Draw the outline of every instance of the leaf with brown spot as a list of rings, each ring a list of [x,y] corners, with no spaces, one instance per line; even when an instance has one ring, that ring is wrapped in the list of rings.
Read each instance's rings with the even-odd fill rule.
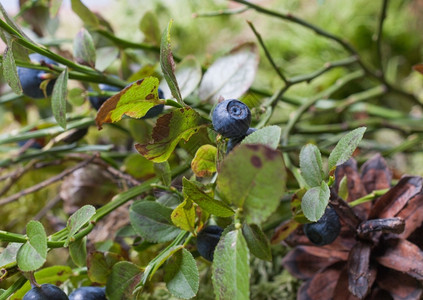
[[[135,147],[139,153],[149,160],[156,162],[162,162],[167,160],[175,148],[181,140],[186,141],[201,128],[207,126],[206,122],[203,119],[195,110],[187,107],[175,110],[158,118],[155,126],[153,129],[151,140],[147,143],[143,144],[136,144]]]
[[[158,92],[159,80],[154,77],[148,77],[142,80],[139,80],[129,85],[115,95],[106,100],[100,108],[95,119],[97,127],[101,130],[104,123],[112,123],[117,122],[122,119],[123,115],[126,115],[133,118],[141,118],[154,106],[165,103],[164,101],[159,99]]]
[[[389,188],[392,178],[392,174],[388,167],[386,162],[382,156],[378,153],[369,160],[365,162],[361,168],[361,180],[368,194],[369,193],[373,192],[371,191],[385,189]]]
[[[390,218],[395,216],[407,203],[409,199],[418,193],[421,192],[423,184],[423,180],[421,177],[413,176],[403,176],[397,184],[375,202],[370,213],[369,219],[376,218]]]
[[[415,279],[403,273],[390,269],[384,269],[379,273],[378,280],[378,285],[385,290],[389,291],[394,300],[416,300],[421,299],[422,293],[422,285]]]
[[[216,164],[217,148],[212,145],[207,144],[201,146],[197,151],[191,163],[191,168],[195,175],[199,177],[209,177],[213,175],[216,171]]]
[[[419,247],[412,243],[406,240],[398,239],[393,239],[388,241],[385,247],[386,250],[384,254],[375,258],[379,263],[384,266],[398,271],[406,273],[411,276],[419,280],[423,280],[423,252]]]
[[[349,255],[347,268],[348,272],[349,291],[354,295],[362,299],[368,294],[377,274],[370,272],[370,264],[369,266],[370,259],[371,245],[367,243],[359,241],[351,250]]]
[[[277,244],[286,239],[299,225],[299,223],[294,220],[289,220],[285,222],[284,222],[276,228],[274,233],[271,239],[271,243],[273,244]]]

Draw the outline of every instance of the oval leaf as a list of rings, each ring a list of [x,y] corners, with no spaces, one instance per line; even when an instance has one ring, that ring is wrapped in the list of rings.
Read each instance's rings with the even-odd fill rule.
[[[153,77],[148,77],[142,80],[139,80],[129,85],[115,95],[106,100],[100,108],[96,117],[96,123],[99,129],[101,129],[103,123],[113,123],[122,119],[123,115],[126,115],[133,118],[141,118],[147,113],[149,109],[156,105],[164,103],[158,96],[158,88],[159,82],[157,78]]]
[[[73,49],[75,60],[80,64],[87,65],[93,68],[95,67],[96,57],[96,52],[93,40],[91,36],[88,31],[83,27],[77,34],[74,40]]]
[[[66,246],[68,245],[71,238],[88,222],[95,213],[96,210],[95,210],[94,206],[90,205],[85,205],[79,209],[68,219],[67,226],[69,233],[67,241],[68,242],[64,245]]]
[[[196,215],[195,212],[195,208],[191,201],[186,199],[174,209],[171,215],[172,222],[178,227],[182,229],[183,230],[192,232],[194,231],[195,219]]]
[[[96,15],[87,8],[81,1],[82,0],[71,0],[71,7],[73,11],[74,11],[87,27],[94,28],[98,27],[99,25],[99,21]]]
[[[73,262],[79,267],[83,267],[86,265],[87,253],[86,242],[87,244],[87,238],[86,235],[83,239],[79,239],[69,244],[69,253]]]
[[[160,45],[161,37],[160,29],[159,27],[159,23],[156,16],[153,12],[149,11],[147,11],[142,18],[139,26],[144,35],[144,41],[151,44],[156,45]]]
[[[213,175],[216,171],[216,162],[217,148],[211,145],[206,144],[201,146],[197,151],[191,163],[191,168],[195,175],[199,177],[209,177]]]
[[[26,228],[28,240],[19,250],[17,256],[17,263],[20,270],[25,272],[34,271],[40,268],[45,263],[47,255],[47,238],[46,233],[42,224],[37,221],[32,220],[27,224]]]
[[[327,183],[323,181],[320,186],[309,189],[304,195],[302,199],[301,205],[303,213],[310,221],[315,222],[319,220],[323,215],[328,204],[330,195],[330,191]]]
[[[170,39],[170,30],[173,21],[171,20],[162,35],[160,51],[160,63],[163,74],[166,81],[174,98],[183,106],[183,102],[180,90],[174,73],[175,71],[175,65],[172,53]]]
[[[319,150],[314,144],[308,144],[301,148],[300,157],[300,168],[302,176],[310,187],[320,186],[324,178],[324,173],[322,163],[322,159],[321,154]]]
[[[262,144],[267,146],[273,149],[277,149],[278,146],[280,141],[281,133],[281,128],[278,126],[273,125],[275,126],[268,126],[258,130],[250,134],[242,140],[241,144]]]
[[[7,46],[3,54],[2,68],[3,74],[4,77],[14,93],[21,95],[22,93],[22,89],[20,81],[17,72],[15,61],[13,54],[12,47],[12,43],[10,39],[6,38]]]
[[[224,160],[221,167],[217,182],[217,186],[223,197],[228,201],[243,209],[243,213],[248,223],[254,223],[259,224],[268,218],[275,210],[279,204],[280,197],[284,196],[286,180],[286,173],[284,164],[281,153],[264,145],[240,145],[233,150]]]
[[[133,292],[135,288],[141,277],[142,272],[140,268],[134,264],[126,261],[122,261],[117,263],[113,266],[112,271],[107,281],[106,288],[106,294],[108,299],[113,300],[134,299]]]
[[[172,209],[164,206],[156,202],[148,201],[144,201],[137,201],[132,204],[130,210],[130,221],[135,231],[142,237],[151,242],[165,242],[173,239],[180,233],[180,229],[174,226],[171,219]]]
[[[58,124],[64,129],[66,129],[66,103],[67,89],[68,73],[68,69],[65,67],[64,71],[60,74],[55,83],[53,88],[51,100],[53,114]]]
[[[350,132],[341,138],[340,140],[330,154],[328,164],[330,170],[339,165],[347,161],[351,156],[355,150],[359,143],[363,137],[365,130],[366,132],[366,127],[360,127]]]
[[[249,254],[246,242],[240,230],[235,230],[229,232],[221,238],[215,249],[212,267],[212,280],[216,299],[249,299],[249,279],[250,275],[249,262]]]
[[[200,189],[194,182],[190,181],[184,177],[183,180],[183,193],[185,197],[192,201],[196,203],[204,210],[210,213],[220,217],[228,217],[233,215],[234,211],[225,203],[221,201],[214,199]]]
[[[94,251],[89,254],[86,264],[88,269],[88,276],[91,281],[96,283],[105,284],[109,275],[112,271],[112,267],[118,262],[123,260],[123,257],[115,253],[107,252]]]
[[[270,247],[270,243],[269,241],[259,226],[255,224],[244,224],[242,228],[242,232],[247,244],[249,249],[252,254],[261,259],[271,261],[272,259],[271,251]]]
[[[157,163],[154,164],[154,169],[157,177],[160,178],[160,179],[165,186],[170,186],[171,182],[171,171],[169,163],[166,160],[165,162]]]
[[[195,296],[198,290],[199,286],[199,274],[197,266],[195,260],[189,251],[183,248],[181,250],[174,254],[170,261],[165,268],[165,272],[164,281],[166,282],[166,286],[171,293],[177,297],[184,299],[189,299]]]
[[[220,97],[227,99],[234,98],[238,98],[246,92],[252,84],[256,74],[259,58],[257,47],[254,43],[246,43],[232,50],[231,53],[216,60],[209,68],[204,75],[199,88],[199,96],[201,100],[208,101],[216,103]]]
[[[152,133],[152,138],[147,144],[136,144],[135,146],[139,153],[146,158],[155,162],[162,162],[167,160],[175,148],[178,144],[180,140],[188,141],[193,134],[197,133],[200,128],[207,126],[201,116],[194,110],[190,108],[181,108],[166,114],[158,118]]]

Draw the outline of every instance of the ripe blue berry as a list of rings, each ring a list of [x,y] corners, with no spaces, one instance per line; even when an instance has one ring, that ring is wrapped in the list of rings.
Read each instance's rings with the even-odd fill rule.
[[[17,67],[17,71],[21,84],[24,94],[29,97],[37,99],[43,98],[45,97],[43,92],[40,88],[40,84],[46,79],[45,77],[48,73],[44,71],[35,69],[21,67]],[[29,54],[30,61],[34,63],[39,63],[44,62],[50,64],[57,65],[56,62],[48,58],[37,53]],[[47,96],[50,96],[54,87],[55,79],[51,79],[46,88],[46,92]]]
[[[93,107],[97,110],[99,110],[99,109],[104,102],[110,97],[107,96],[91,96],[90,95],[89,100],[92,106]],[[103,91],[116,91],[116,92],[121,90],[120,88],[106,84],[99,84],[99,88]]]
[[[201,256],[210,261],[213,261],[213,254],[216,247],[223,231],[221,227],[215,225],[211,225],[204,228],[197,236],[197,249]]]
[[[66,300],[70,299],[67,296],[61,289],[54,285],[50,284],[44,284],[40,286],[42,287],[34,287],[26,293],[24,297],[23,296],[23,300],[52,300],[50,299],[59,300]]]
[[[69,300],[107,300],[105,293],[105,288],[99,287],[95,287],[88,286],[84,287],[81,287],[73,291],[69,296]]]
[[[253,128],[249,128],[246,133],[246,135],[239,138],[233,138],[229,139],[228,144],[227,142],[227,147],[226,154],[227,154],[231,151],[232,151],[234,147],[238,145],[244,138],[257,130],[258,129]]]
[[[340,232],[341,226],[338,216],[336,212],[332,207],[328,206],[326,209],[324,214],[317,222],[305,224],[303,229],[305,234],[308,238],[313,244],[321,246],[329,244],[333,242],[338,236]]]
[[[221,102],[216,106],[213,112],[212,118],[212,122],[215,130],[224,137],[229,138],[239,138],[245,136],[250,125],[251,121],[251,113],[249,109],[245,104],[238,100],[234,99],[229,99]]]

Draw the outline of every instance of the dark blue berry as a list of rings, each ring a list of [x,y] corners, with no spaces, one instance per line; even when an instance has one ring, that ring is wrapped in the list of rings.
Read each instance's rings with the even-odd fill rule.
[[[152,118],[156,117],[162,113],[164,108],[164,104],[160,104],[153,107],[148,111],[147,112],[142,119],[145,119]],[[165,97],[163,92],[159,87],[158,90],[158,95],[159,99],[165,99]]]
[[[34,287],[26,293],[24,297],[23,296],[23,300],[53,300],[51,299],[58,300],[66,300],[70,299],[67,296],[61,289],[54,285],[50,284],[44,284],[40,286],[42,287]]]
[[[107,300],[105,293],[105,288],[99,287],[95,287],[88,286],[84,287],[81,287],[73,291],[69,296],[69,300]]]
[[[65,143],[70,144],[78,141],[84,137],[87,133],[88,131],[88,127],[84,127],[86,128],[74,129],[70,130],[68,135],[62,140]]]
[[[214,128],[218,133],[227,138],[239,138],[245,136],[251,122],[251,113],[249,109],[245,104],[238,100],[234,99],[229,99],[221,102],[216,106],[213,112],[212,121]]]
[[[338,216],[336,212],[332,207],[328,206],[326,209],[324,214],[317,222],[305,224],[303,229],[305,234],[308,238],[313,244],[321,246],[329,244],[333,242],[338,236],[340,232],[341,226]]]
[[[99,110],[99,109],[104,102],[110,97],[107,96],[91,96],[90,95],[89,100],[92,106],[93,107],[97,110]],[[103,91],[112,91],[112,92],[116,91],[116,92],[121,90],[120,88],[106,84],[99,84],[99,88]],[[92,90],[90,87],[89,90]]]
[[[239,138],[233,138],[229,139],[228,144],[227,142],[227,147],[226,154],[227,154],[231,151],[232,151],[234,147],[238,145],[244,138],[257,130],[258,129],[253,128],[249,128],[247,131],[246,135]]]
[[[21,84],[24,94],[29,97],[37,99],[45,97],[43,92],[40,88],[40,84],[46,79],[45,76],[50,73],[41,70],[33,69],[29,68],[17,67],[17,71]],[[31,62],[40,64],[42,62],[49,64],[57,65],[56,62],[48,58],[37,53],[34,53],[29,55]],[[46,88],[46,92],[47,96],[50,96],[54,87],[55,79],[51,79],[48,84]]]
[[[213,254],[222,234],[223,230],[221,227],[215,225],[211,225],[204,228],[197,236],[197,249],[201,256],[210,261],[213,261]]]

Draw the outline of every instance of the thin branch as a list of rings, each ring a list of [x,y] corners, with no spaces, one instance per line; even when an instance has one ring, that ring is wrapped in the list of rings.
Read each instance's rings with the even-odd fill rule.
[[[274,61],[270,53],[265,45],[263,40],[260,34],[259,34],[254,26],[251,21],[247,21],[247,23],[250,27],[255,35],[265,53],[266,56],[273,68],[282,80],[286,85],[290,85],[290,83],[286,76],[283,74]]]
[[[247,7],[241,7],[243,8],[231,9],[223,9],[216,11],[201,13],[196,13],[192,14],[193,19],[194,18],[203,17],[211,17],[222,16],[231,15],[240,14],[250,9]]]
[[[62,179],[66,176],[74,172],[74,171],[87,165],[95,159],[98,155],[93,155],[92,157],[78,164],[73,167],[66,170],[57,175],[46,180],[40,183],[19,192],[6,198],[0,200],[0,206],[4,205],[17,200],[21,197],[26,195],[37,191],[44,188],[53,183]]]
[[[379,67],[381,72],[381,76],[384,77],[384,70],[382,52],[381,48],[381,44],[383,32],[383,28],[384,20],[386,19],[387,13],[388,0],[382,0],[382,6],[379,20],[376,38],[377,56],[379,61]]]

